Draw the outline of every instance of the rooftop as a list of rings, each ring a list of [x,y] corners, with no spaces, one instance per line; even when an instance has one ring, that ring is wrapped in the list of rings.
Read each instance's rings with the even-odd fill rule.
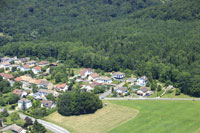
[[[12,74],[0,73],[0,77],[1,76],[7,79],[13,79],[14,78]]]
[[[14,89],[13,92],[13,94],[15,94],[19,96],[21,96],[21,95],[23,91],[19,89]]]

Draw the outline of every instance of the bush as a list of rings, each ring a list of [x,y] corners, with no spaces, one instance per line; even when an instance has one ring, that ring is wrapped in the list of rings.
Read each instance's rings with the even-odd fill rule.
[[[27,127],[34,124],[33,123],[33,122],[31,118],[27,117],[25,118],[25,122],[23,126],[23,127]]]
[[[43,125],[39,123],[38,122],[36,119],[32,127],[28,128],[28,132],[33,133],[46,133],[47,131]]]
[[[19,126],[23,127],[25,122],[23,121],[25,120],[20,119],[18,120],[16,120],[15,123]]]
[[[13,104],[17,103],[20,97],[18,95],[12,94],[10,96],[9,94],[8,101],[6,101],[10,103],[8,104]]]
[[[19,114],[15,112],[13,113],[11,113],[10,116],[12,122],[14,122],[20,119]]]
[[[6,108],[2,110],[4,111],[1,112],[1,116],[6,117],[10,116],[9,115],[9,114]]]
[[[172,91],[171,89],[166,92],[170,94],[171,93],[173,93],[173,89]]]
[[[157,89],[157,91],[161,91],[162,89],[161,85],[159,85]]]
[[[93,92],[95,94],[104,93],[106,89],[104,86],[95,86]]]
[[[86,92],[67,92],[62,95],[59,96],[58,103],[57,102],[58,111],[60,114],[65,116],[74,115],[86,114],[93,113],[98,109],[102,108],[102,102],[97,96],[92,93]]]
[[[47,116],[47,109],[45,108],[34,108],[36,109],[31,109],[31,115],[38,117],[42,117]]]
[[[0,106],[4,106],[6,104],[4,99],[2,98],[0,98]]]
[[[176,89],[176,91],[175,95],[180,95],[181,93],[180,89]]]

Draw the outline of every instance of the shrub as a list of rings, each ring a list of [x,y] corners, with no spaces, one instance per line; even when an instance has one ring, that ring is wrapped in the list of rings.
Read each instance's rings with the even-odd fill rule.
[[[175,95],[180,95],[181,93],[180,89],[176,89],[176,91]]]

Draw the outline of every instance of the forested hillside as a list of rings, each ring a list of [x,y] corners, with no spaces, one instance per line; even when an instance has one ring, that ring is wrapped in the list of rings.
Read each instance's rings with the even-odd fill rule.
[[[0,53],[12,56],[36,56],[40,58],[46,58],[51,57],[62,60],[67,64],[74,67],[89,67],[102,69],[106,71],[114,71],[130,69],[139,75],[146,75],[150,78],[157,79],[163,82],[169,83],[181,88],[184,93],[196,96],[200,96],[200,22],[200,1],[194,0],[103,0],[48,0],[44,1],[36,0],[1,0],[0,17],[0,46],[1,44]]]

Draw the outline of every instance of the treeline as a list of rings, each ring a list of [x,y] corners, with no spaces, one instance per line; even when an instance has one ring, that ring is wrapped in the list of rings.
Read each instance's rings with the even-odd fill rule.
[[[154,18],[165,20],[174,19],[174,20],[183,21],[190,21],[198,19],[200,19],[200,7],[199,9],[200,1],[198,0],[163,0],[163,4],[148,8],[135,13],[135,14],[130,15],[134,18],[144,17],[149,18],[149,17]]]
[[[100,1],[94,0],[82,0],[78,1],[66,0],[59,0],[38,1],[40,0],[30,1],[19,0],[13,1],[9,0],[7,1],[3,0],[5,6],[1,8],[0,17],[0,32],[4,32],[0,36],[1,54],[5,55],[23,57],[27,56],[34,57],[38,57],[42,59],[50,58],[58,59],[71,67],[91,67],[97,69],[101,69],[105,71],[112,71],[131,70],[139,76],[146,75],[151,79],[157,79],[168,84],[172,84],[177,87],[180,87],[182,92],[195,96],[200,96],[199,75],[200,65],[200,30],[198,30],[200,26],[199,14],[200,12],[198,6],[200,1],[194,0],[149,0],[104,0]]]

